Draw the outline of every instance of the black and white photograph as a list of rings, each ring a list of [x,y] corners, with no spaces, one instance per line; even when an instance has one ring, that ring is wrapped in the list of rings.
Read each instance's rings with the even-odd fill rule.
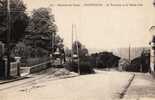
[[[0,100],[155,100],[155,0],[0,0]]]

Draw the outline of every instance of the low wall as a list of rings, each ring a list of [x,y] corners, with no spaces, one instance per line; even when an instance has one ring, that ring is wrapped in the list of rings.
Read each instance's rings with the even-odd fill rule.
[[[47,62],[42,63],[32,66],[31,65],[30,72],[31,73],[33,73],[38,72],[42,70],[46,69],[50,67],[50,66],[48,65],[52,63],[51,59],[50,61],[45,61]]]

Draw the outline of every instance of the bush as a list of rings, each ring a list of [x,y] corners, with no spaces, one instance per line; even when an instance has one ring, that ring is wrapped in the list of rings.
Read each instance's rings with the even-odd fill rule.
[[[140,72],[141,68],[141,58],[139,57],[136,58],[131,61],[130,67],[129,65],[126,70],[128,71],[135,72]]]
[[[132,60],[131,61],[131,62],[126,59],[125,61],[125,59],[121,59],[119,62],[119,69],[123,68],[121,69],[123,70],[133,72],[145,72],[143,73],[149,72],[150,68],[149,65],[150,67],[150,50],[144,49],[141,53],[141,55],[137,57]]]
[[[150,51],[148,50],[144,50],[141,54],[141,56],[137,57],[136,58],[132,60],[130,65],[127,69],[127,71],[138,72],[145,72],[143,73],[149,72],[150,68],[149,65],[150,67]]]
[[[80,74],[90,74],[94,73],[93,67],[91,65],[89,61],[80,61],[79,65],[80,69]],[[70,61],[65,64],[65,68],[69,70],[77,73],[78,71],[78,66],[76,62],[72,62]]]
[[[93,66],[91,66],[91,65],[88,61],[86,62],[83,61],[82,63],[81,61],[79,65],[80,67],[81,74],[86,74],[84,73],[89,74],[94,73]]]
[[[118,67],[118,65],[120,57],[116,56],[111,52],[102,52],[98,53],[92,54],[90,58],[91,58],[90,61],[91,59],[91,64],[94,65],[96,66],[94,67],[101,68],[114,68]]]
[[[127,69],[127,71],[138,72],[144,72],[145,73],[149,71],[149,58],[145,58],[143,59],[142,57],[138,57],[132,60],[130,65]]]

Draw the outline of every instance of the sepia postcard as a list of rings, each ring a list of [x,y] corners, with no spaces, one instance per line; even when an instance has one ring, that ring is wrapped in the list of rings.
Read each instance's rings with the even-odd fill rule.
[[[155,100],[155,0],[0,0],[0,100]]]

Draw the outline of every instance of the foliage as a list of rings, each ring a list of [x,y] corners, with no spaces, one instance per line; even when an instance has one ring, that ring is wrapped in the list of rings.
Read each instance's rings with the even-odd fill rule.
[[[24,35],[24,32],[26,27],[28,23],[28,18],[26,14],[25,13],[26,8],[25,5],[22,0],[11,0],[10,3],[10,8],[11,10],[10,15],[11,15],[10,17],[11,21],[10,19],[11,33],[11,43],[15,43],[19,41]],[[8,23],[7,16],[7,0],[0,0],[0,41],[4,42],[5,43],[6,43],[8,27],[7,28]]]
[[[81,61],[79,62],[80,74],[90,74],[95,73],[93,69],[93,67],[89,61]],[[78,71],[78,66],[76,62],[72,62],[70,61],[65,64],[65,68],[71,71],[73,71],[77,73]]]
[[[67,57],[71,57],[71,52],[72,54],[71,48],[70,50],[67,46],[67,48],[65,48],[65,56]]]
[[[13,50],[11,55],[18,56],[22,57],[22,61],[31,65],[31,61],[27,60],[30,59],[32,59],[37,62],[40,61],[40,60],[40,58],[45,57],[49,58],[50,53],[55,52],[57,48],[58,49],[62,55],[60,56],[64,56],[63,54],[64,50],[63,47],[64,47],[63,43],[63,39],[58,35],[56,33],[57,29],[55,24],[54,23],[54,16],[50,13],[50,9],[46,8],[41,8],[34,10],[31,16],[29,16],[29,23],[26,29],[26,31],[24,39],[21,39],[23,40],[19,42]],[[39,59],[39,60],[35,60],[38,59]],[[53,47],[55,48],[52,48]]]
[[[60,53],[60,54],[64,54],[64,48],[63,39],[58,35],[55,36],[54,47],[54,51],[55,53],[56,49],[58,49]]]
[[[39,56],[40,57],[44,55],[49,55],[52,51],[52,49],[60,47],[63,48],[63,42],[61,38],[57,35],[56,36],[57,28],[55,24],[54,15],[50,13],[51,11],[51,9],[47,8],[38,8],[40,9],[33,10],[32,16],[30,16],[29,24],[28,25],[26,29],[26,35],[23,41],[26,45],[31,47],[32,49],[33,55],[30,57],[35,57]],[[53,50],[55,51],[57,49]],[[52,48],[53,46],[54,48]]]
[[[27,16],[27,15],[25,12],[26,8],[25,5],[22,0],[10,0],[10,6],[11,10],[10,15],[11,23],[10,21],[11,31],[11,42],[10,40],[11,46],[11,55],[14,56],[18,56],[22,57],[22,61],[24,62],[28,62],[26,61],[31,58],[34,59],[45,57],[49,58],[49,54],[56,51],[56,48],[58,48],[61,54],[63,53],[63,55],[62,55],[60,55],[64,57],[64,50],[63,40],[60,36],[56,34],[57,32],[57,27],[54,22],[55,22],[54,15],[50,13],[51,11],[51,9],[47,8],[41,8],[33,10],[32,14],[31,16]],[[7,41],[8,24],[7,13],[7,0],[0,0],[0,41],[4,42],[5,44]],[[35,60],[38,61],[40,60]]]
[[[30,19],[30,21],[29,25],[27,29],[27,31],[34,33],[32,34],[37,34],[42,33],[46,36],[47,34],[47,36],[53,34],[51,33],[56,32],[56,25],[54,23],[55,19],[54,21],[54,15],[53,15],[49,12],[51,12],[51,9],[47,8],[38,8],[40,9],[33,10],[32,15]]]
[[[36,65],[42,63],[43,63],[49,60],[50,58],[46,56],[42,57],[40,57],[32,58],[24,59],[26,60],[21,62],[27,66],[31,66]],[[48,65],[49,67],[49,64]]]
[[[97,67],[98,66],[97,63],[98,53],[94,53],[90,55],[89,58],[90,62],[92,66]]]
[[[46,8],[40,8],[38,9],[33,11],[32,15],[30,19],[29,24],[26,30],[27,32],[25,39],[26,39],[26,45],[31,45],[32,48],[41,48],[49,51],[51,49],[52,45],[52,41],[53,37],[56,33],[56,25],[54,23],[54,16],[50,14],[50,9]]]
[[[137,57],[136,58],[132,60],[130,65],[127,69],[127,71],[138,72],[148,72],[150,68],[150,54],[149,50],[143,50],[143,53],[142,51],[141,56]]]
[[[82,59],[86,57],[87,55],[88,57],[88,49],[78,41],[74,41],[72,45],[73,49],[73,54],[77,54],[77,48],[78,50],[78,51],[80,59]]]
[[[99,53],[91,54],[90,60],[91,60],[92,65],[94,65],[98,68],[107,68],[118,67],[118,64],[120,57],[113,55],[113,53],[109,52],[101,52]]]
[[[65,67],[69,70],[71,71],[78,72],[78,59],[79,61],[80,74],[89,74],[94,73],[93,67],[90,62],[89,59],[88,53],[88,49],[80,42],[78,41],[74,41],[72,45],[73,48],[72,51],[68,48],[65,49],[66,57],[71,58],[71,54],[73,51],[73,54],[77,54],[79,56],[79,60],[78,58],[74,58],[73,61],[71,59],[67,61]]]
[[[150,69],[150,50],[143,50],[142,55],[141,53],[142,65],[142,72],[148,72]]]

